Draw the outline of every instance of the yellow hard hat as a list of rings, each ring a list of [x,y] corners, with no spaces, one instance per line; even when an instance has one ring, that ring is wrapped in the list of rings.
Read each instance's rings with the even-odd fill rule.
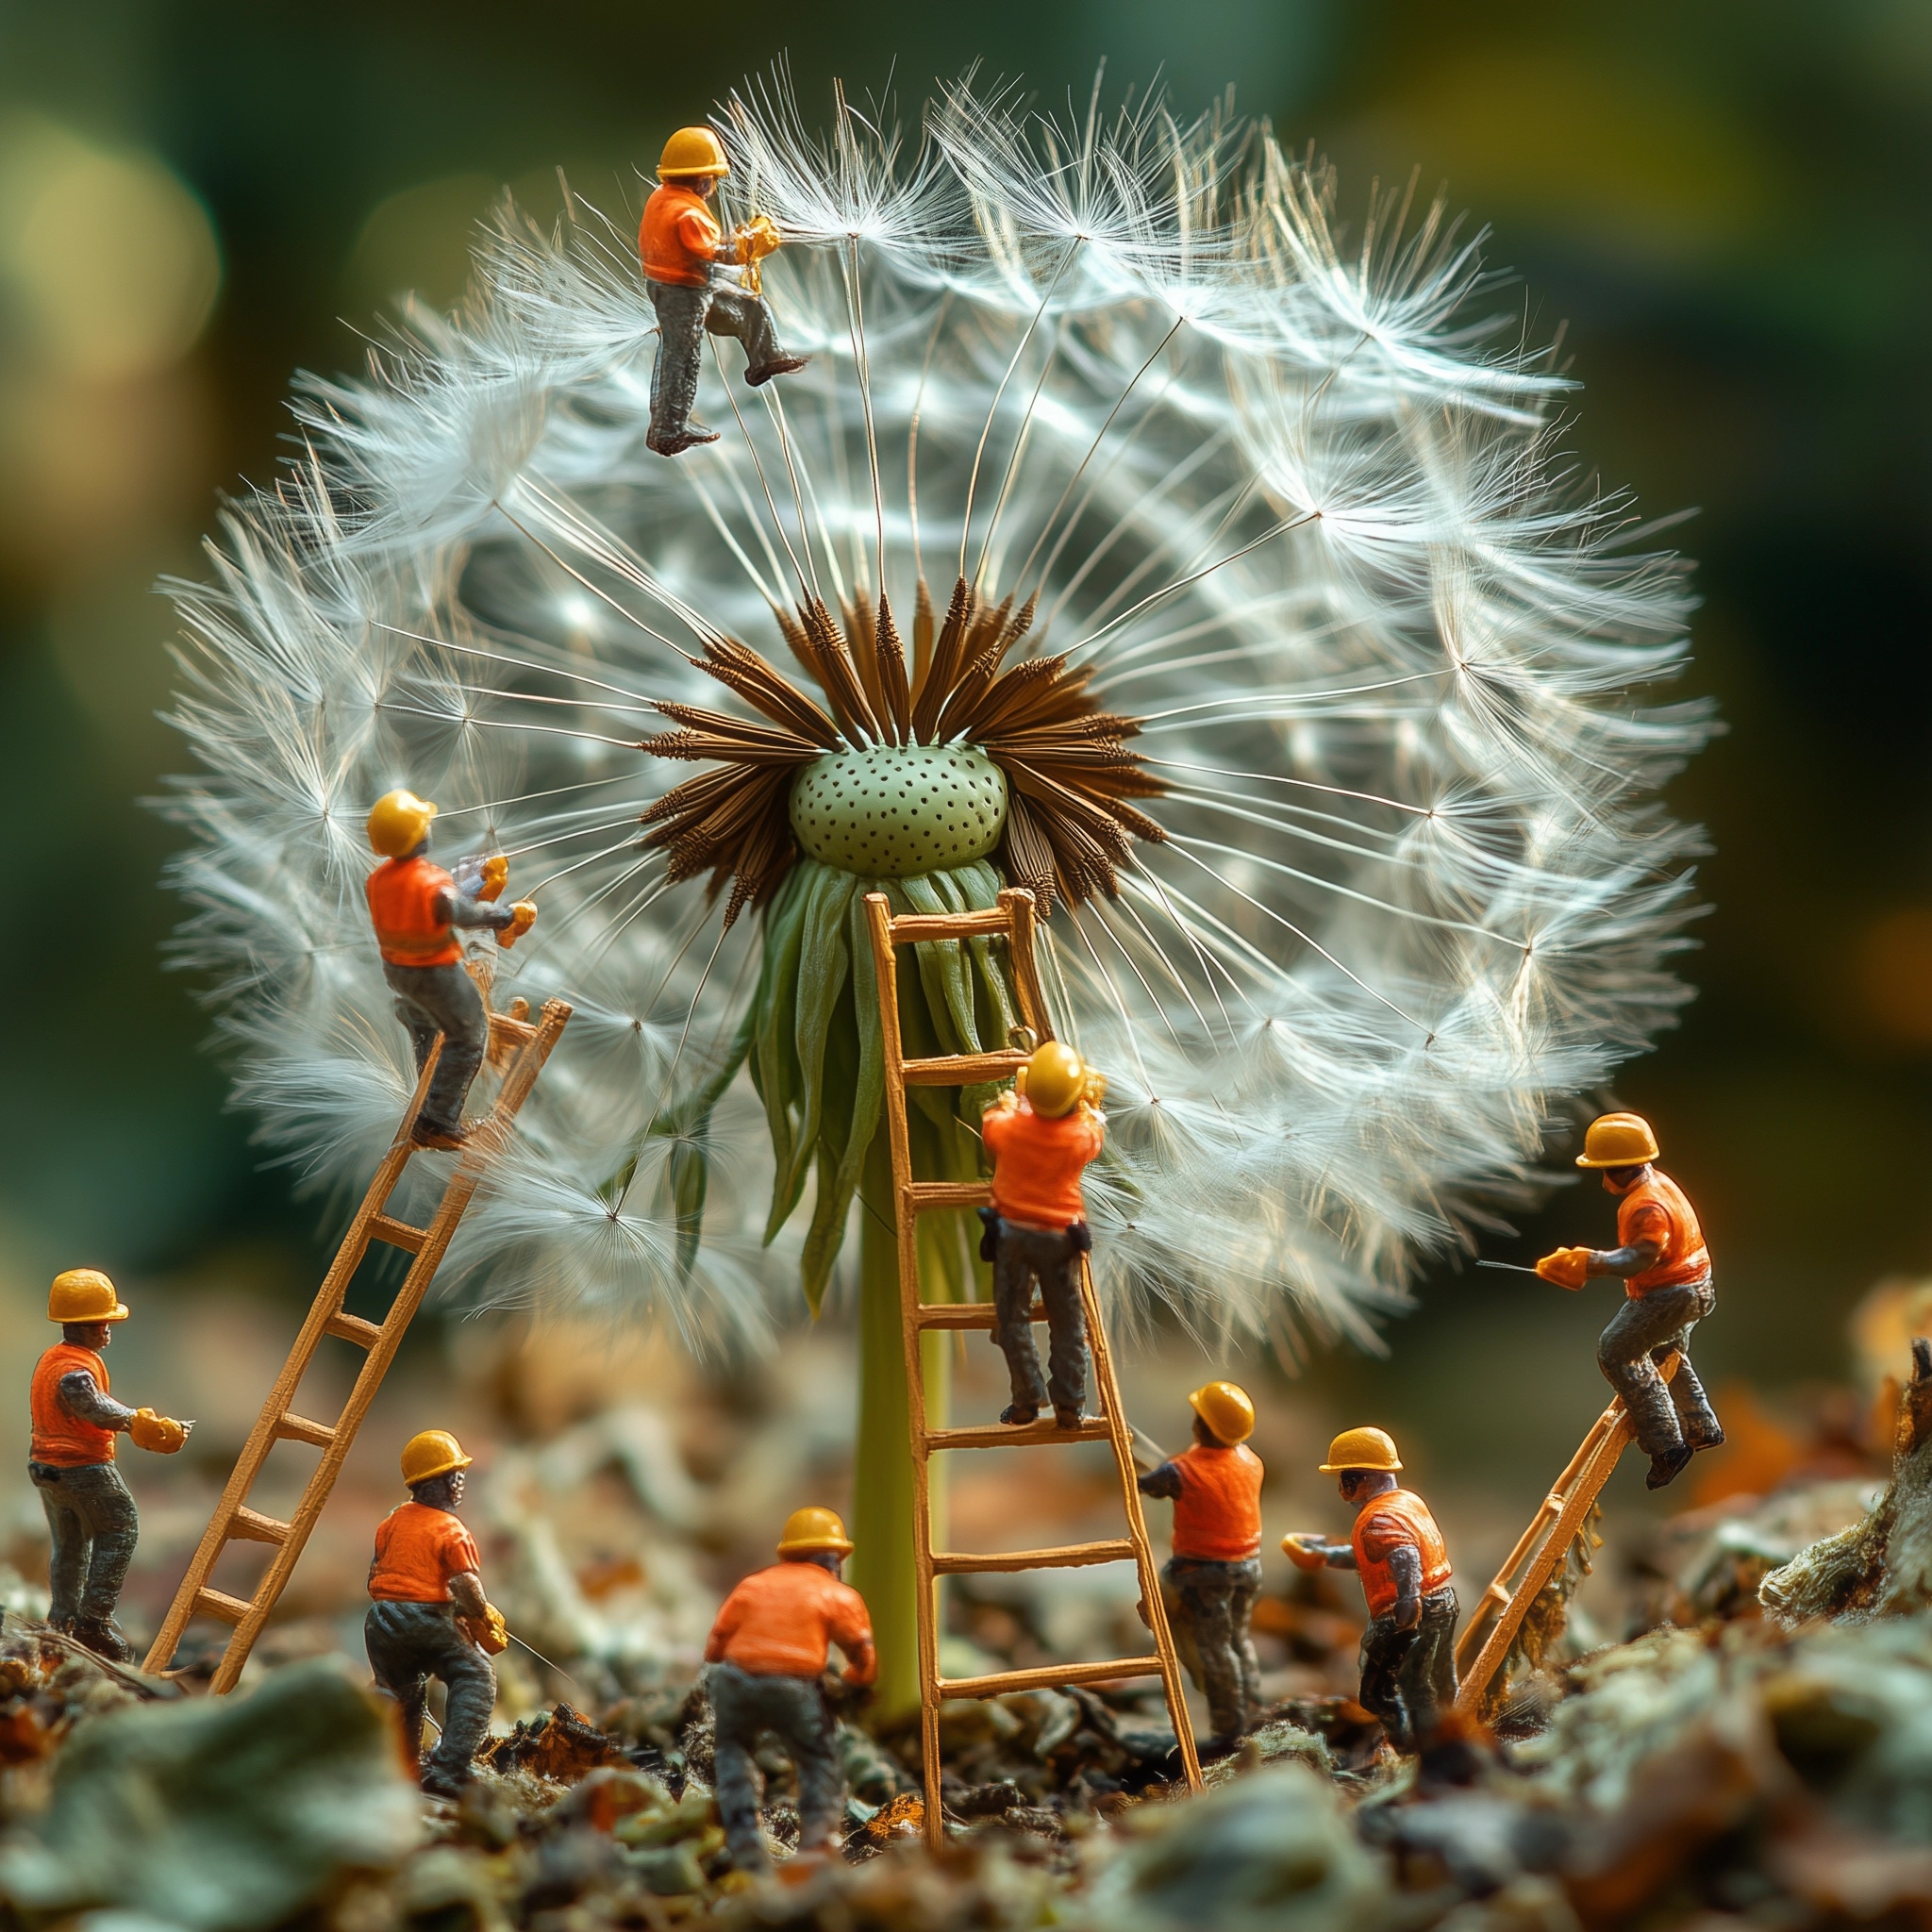
[[[116,1289],[108,1275],[93,1269],[68,1270],[56,1276],[49,1291],[48,1320],[58,1323],[119,1322],[127,1318],[130,1310],[120,1302]]]
[[[423,840],[439,810],[436,805],[421,798],[407,789],[396,789],[383,795],[371,810],[367,822],[367,834],[373,850],[392,859],[407,855]]]
[[[1089,1071],[1079,1054],[1062,1041],[1050,1041],[1036,1049],[1024,1070],[1024,1083],[1021,1089],[1035,1113],[1047,1118],[1062,1117],[1072,1110],[1085,1089]]]
[[[464,1454],[456,1437],[446,1430],[431,1429],[417,1433],[406,1445],[401,1456],[401,1472],[406,1484],[412,1486],[472,1465],[473,1458]]]
[[[834,1510],[820,1507],[806,1507],[793,1511],[787,1520],[781,1539],[776,1546],[776,1554],[781,1557],[816,1552],[829,1552],[843,1556],[849,1554],[854,1547],[847,1536],[841,1519]]]
[[[1338,1474],[1352,1470],[1365,1470],[1393,1473],[1403,1468],[1392,1438],[1380,1428],[1358,1427],[1343,1431],[1332,1440],[1327,1460],[1318,1467],[1322,1474]]]
[[[678,129],[667,140],[657,170],[659,180],[675,176],[724,176],[731,172],[721,142],[710,126],[700,125]]]
[[[1599,1117],[1587,1129],[1584,1152],[1576,1158],[1575,1165],[1587,1169],[1602,1169],[1641,1165],[1657,1158],[1658,1151],[1652,1129],[1644,1118],[1630,1112],[1615,1112]]]
[[[1191,1393],[1188,1399],[1195,1412],[1221,1441],[1233,1444],[1242,1442],[1252,1434],[1256,1424],[1256,1415],[1252,1400],[1242,1389],[1229,1381],[1218,1380],[1205,1385]]]

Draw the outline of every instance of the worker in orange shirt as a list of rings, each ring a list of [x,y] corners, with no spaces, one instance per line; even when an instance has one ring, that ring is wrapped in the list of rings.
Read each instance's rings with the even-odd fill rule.
[[[1646,1487],[1656,1490],[1673,1481],[1697,1451],[1722,1444],[1724,1434],[1689,1357],[1690,1332],[1715,1308],[1710,1259],[1695,1212],[1679,1186],[1654,1165],[1658,1151],[1650,1124],[1639,1115],[1621,1111],[1600,1117],[1590,1125],[1577,1167],[1602,1171],[1604,1189],[1618,1197],[1618,1247],[1607,1252],[1578,1247],[1558,1249],[1536,1262],[1538,1275],[1574,1291],[1589,1278],[1608,1275],[1624,1278],[1626,1300],[1600,1336],[1597,1354],[1600,1370],[1625,1405],[1639,1446],[1652,1457]],[[1674,1352],[1680,1365],[1666,1384],[1657,1368]]]
[[[1077,1427],[1082,1420],[1091,1357],[1079,1281],[1079,1257],[1091,1248],[1080,1176],[1104,1147],[1104,1081],[1064,1042],[1049,1041],[1033,1053],[1011,1090],[985,1109],[981,1125],[982,1143],[993,1164],[991,1208],[979,1210],[988,1229],[980,1255],[992,1262],[995,1315],[992,1338],[1008,1358],[1011,1396],[1001,1422],[1022,1425],[1033,1423],[1049,1395],[1058,1427]],[[1043,1383],[1028,1316],[1037,1279],[1049,1330],[1049,1379]]]
[[[708,203],[729,168],[721,142],[709,126],[682,127],[670,137],[659,158],[658,186],[645,203],[639,234],[641,261],[658,323],[659,343],[653,374],[648,448],[666,457],[717,440],[717,431],[689,425],[696,397],[705,333],[734,336],[745,346],[747,384],[754,387],[804,367],[807,358],[783,352],[768,308],[755,288],[720,279],[716,265],[726,260],[749,267],[780,245],[777,227],[761,215],[724,237]]]
[[[436,1675],[446,1687],[446,1703],[440,1740],[421,1774],[422,1789],[432,1795],[455,1799],[474,1775],[472,1765],[494,1707],[497,1683],[489,1658],[508,1645],[505,1621],[485,1596],[476,1542],[457,1513],[472,1461],[448,1431],[427,1430],[411,1437],[401,1456],[401,1472],[411,1497],[378,1523],[367,1587],[373,1602],[365,1619],[365,1647],[375,1682],[399,1704],[405,1748],[412,1760],[420,1760],[427,1678]]]
[[[31,1380],[29,1476],[41,1496],[51,1538],[49,1623],[107,1659],[125,1662],[134,1653],[113,1619],[118,1598],[139,1540],[138,1508],[116,1467],[116,1435],[125,1431],[138,1447],[167,1455],[180,1450],[192,1425],[143,1408],[130,1409],[112,1399],[103,1352],[110,1345],[114,1325],[129,1316],[111,1280],[99,1271],[76,1268],[57,1275],[50,1290],[48,1318],[62,1325],[62,1340],[42,1353]]]
[[[525,901],[506,909],[493,904],[507,881],[508,860],[499,856],[482,861],[465,888],[429,859],[430,826],[439,808],[407,790],[394,790],[378,800],[367,818],[371,847],[386,859],[366,880],[366,895],[396,1013],[408,1032],[419,1075],[440,1035],[442,1051],[411,1132],[415,1144],[434,1148],[459,1148],[463,1140],[462,1107],[488,1048],[488,1015],[481,994],[462,964],[456,926],[492,929],[503,946],[510,945],[535,923],[536,906]]]
[[[1307,1533],[1284,1536],[1282,1549],[1299,1568],[1357,1570],[1360,1577],[1371,1619],[1361,1640],[1359,1703],[1382,1721],[1390,1740],[1399,1751],[1411,1752],[1427,1743],[1457,1695],[1455,1640],[1458,1607],[1443,1538],[1425,1502],[1395,1480],[1402,1467],[1392,1438],[1376,1427],[1359,1427],[1336,1436],[1320,1472],[1337,1475],[1340,1495],[1357,1509],[1349,1544],[1338,1544]]]
[[[1259,1709],[1259,1667],[1250,1633],[1251,1617],[1261,1581],[1259,1494],[1265,1470],[1245,1442],[1255,1428],[1255,1407],[1245,1391],[1232,1382],[1213,1381],[1191,1392],[1193,1447],[1138,1478],[1141,1493],[1174,1501],[1172,1557],[1160,1574],[1162,1598],[1181,1659],[1208,1704],[1215,1745],[1231,1746],[1239,1740]]]
[[[759,1823],[759,1780],[753,1753],[762,1731],[774,1734],[791,1757],[798,1782],[801,1854],[821,1853],[828,1844],[844,1807],[844,1775],[822,1678],[834,1642],[847,1658],[842,1681],[854,1687],[871,1686],[877,1670],[868,1609],[860,1594],[841,1579],[842,1562],[853,1547],[836,1512],[807,1507],[791,1514],[775,1550],[779,1561],[741,1580],[720,1609],[706,1646],[707,1683],[715,1723],[715,1797],[731,1863],[741,1871],[762,1871],[768,1862]]]

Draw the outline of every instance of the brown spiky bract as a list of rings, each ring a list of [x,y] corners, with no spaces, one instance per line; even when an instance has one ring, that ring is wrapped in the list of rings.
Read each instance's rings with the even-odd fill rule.
[[[941,624],[923,581],[918,588],[911,673],[889,600],[843,602],[840,620],[817,598],[774,615],[791,650],[824,695],[829,713],[751,646],[725,638],[708,639],[695,663],[761,712],[765,724],[668,701],[655,708],[682,729],[644,739],[641,748],[658,757],[711,762],[717,768],[675,787],[643,814],[647,847],[667,848],[674,880],[710,873],[713,892],[729,888],[724,922],[769,898],[798,857],[790,824],[790,793],[798,770],[828,753],[874,744],[968,742],[996,764],[1008,781],[1008,817],[995,861],[1010,883],[1032,889],[1044,911],[1100,893],[1111,897],[1135,839],[1159,842],[1163,831],[1127,801],[1159,795],[1166,788],[1126,742],[1141,729],[1137,719],[1100,711],[1089,692],[1091,666],[1069,670],[1064,655],[1006,660],[1030,630],[1036,607],[992,606],[960,578]]]

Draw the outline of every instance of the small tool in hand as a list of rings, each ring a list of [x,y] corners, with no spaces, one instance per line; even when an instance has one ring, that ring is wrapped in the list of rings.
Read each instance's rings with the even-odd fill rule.
[[[1478,1258],[1474,1264],[1478,1268],[1508,1272],[1518,1272],[1537,1275],[1538,1271],[1533,1267],[1495,1260]]]

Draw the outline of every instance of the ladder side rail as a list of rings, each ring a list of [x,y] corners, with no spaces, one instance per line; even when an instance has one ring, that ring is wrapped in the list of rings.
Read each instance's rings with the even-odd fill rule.
[[[1009,950],[1022,1023],[1033,1029],[1038,1041],[1043,1043],[1055,1038],[1039,976],[1035,951],[1037,906],[1033,892],[1024,888],[1006,888],[998,895],[998,904],[1009,920]]]
[[[1082,1256],[1080,1266],[1082,1302],[1087,1319],[1098,1393],[1108,1424],[1124,1507],[1134,1549],[1146,1622],[1154,1641],[1167,1707],[1189,1787],[1198,1794],[1204,1788],[1198,1751],[1187,1707],[1179,1665],[1160,1588],[1133,1464],[1132,1443],[1088,1257]]]
[[[425,1060],[400,1126],[348,1227],[279,1374],[254,1424],[142,1666],[151,1674],[166,1669],[193,1613],[195,1603],[230,1536],[232,1525],[277,1438],[277,1424],[287,1411],[333,1316],[340,1312],[348,1281],[366,1251],[371,1224],[378,1217],[413,1150],[410,1134],[441,1052],[440,1037]]]

